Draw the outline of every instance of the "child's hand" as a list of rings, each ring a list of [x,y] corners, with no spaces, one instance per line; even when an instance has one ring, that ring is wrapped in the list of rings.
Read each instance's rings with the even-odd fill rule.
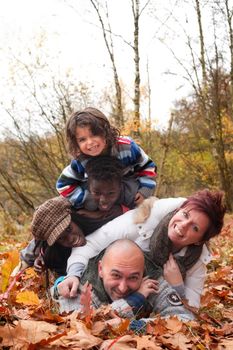
[[[137,206],[143,202],[145,198],[144,198],[142,194],[138,192],[135,197],[135,202],[136,206]]]
[[[34,269],[37,273],[41,273],[45,270],[45,266],[43,258],[40,254],[35,260],[34,263]]]
[[[58,284],[57,288],[59,295],[64,296],[62,297],[69,298],[76,297],[78,294],[79,278],[75,276],[70,276],[65,279],[60,283]]]
[[[178,285],[183,284],[183,279],[178,265],[173,257],[172,253],[171,255],[170,253],[169,258],[163,267],[163,272],[165,280],[172,286],[173,285]]]
[[[158,293],[159,286],[159,282],[156,280],[148,278],[148,276],[143,278],[140,288],[136,291],[138,292],[143,295],[146,299],[150,294],[154,293]]]
[[[31,265],[27,264],[24,260],[21,260],[19,263],[14,269],[11,274],[11,277],[15,277],[19,272],[25,269]]]

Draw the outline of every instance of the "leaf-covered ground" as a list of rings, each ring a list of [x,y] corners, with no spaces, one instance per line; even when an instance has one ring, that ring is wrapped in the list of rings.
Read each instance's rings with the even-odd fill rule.
[[[87,349],[114,350],[135,349],[146,350],[169,349],[197,349],[201,350],[208,349],[233,349],[233,259],[233,217],[228,217],[221,235],[210,244],[215,258],[208,267],[209,271],[202,300],[202,306],[197,314],[197,318],[195,322],[184,323],[174,317],[163,321],[158,315],[145,327],[138,325],[136,329],[132,329],[132,322],[120,318],[113,314],[109,306],[94,310],[89,309],[88,294],[83,296],[84,304],[82,313],[73,312],[69,315],[59,315],[56,306],[51,300],[46,290],[49,278],[51,284],[51,276],[37,275],[31,267],[15,279],[10,278],[11,272],[18,262],[19,256],[18,251],[22,248],[23,244],[7,239],[1,241],[0,246],[1,274],[1,287],[2,291],[0,305],[0,349],[26,349],[31,350],[42,349],[72,349],[76,350]]]

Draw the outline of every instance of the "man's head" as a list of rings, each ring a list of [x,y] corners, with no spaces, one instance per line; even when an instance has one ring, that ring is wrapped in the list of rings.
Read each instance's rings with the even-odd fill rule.
[[[115,300],[126,297],[126,296],[139,289],[142,281],[144,270],[144,257],[143,253],[136,243],[132,241],[125,239],[121,239],[123,240],[118,240],[111,244],[106,250],[104,255],[102,259],[99,263],[98,269],[99,275],[102,279],[105,290],[111,300]]]
[[[91,194],[93,198],[96,202],[99,210],[104,211],[109,211],[117,201],[120,195],[121,190],[121,186],[123,174],[122,163],[116,158],[112,156],[99,156],[90,159],[86,166],[86,170],[88,177],[88,187]]]

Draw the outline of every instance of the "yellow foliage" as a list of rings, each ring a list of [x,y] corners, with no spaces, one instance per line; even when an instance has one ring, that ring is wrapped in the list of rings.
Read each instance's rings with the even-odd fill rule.
[[[3,264],[1,269],[2,271],[1,288],[3,293],[5,292],[8,285],[10,276],[14,268],[18,265],[19,261],[19,252],[16,250],[15,250],[8,253],[8,257],[6,261]]]
[[[40,303],[40,301],[37,295],[32,291],[22,291],[24,292],[20,292],[17,294],[16,301],[17,303],[27,305],[34,305],[38,306]]]
[[[35,278],[33,277],[37,276],[37,274],[34,269],[33,267],[30,267],[25,270],[25,275],[24,273],[23,279],[26,280],[31,278]]]

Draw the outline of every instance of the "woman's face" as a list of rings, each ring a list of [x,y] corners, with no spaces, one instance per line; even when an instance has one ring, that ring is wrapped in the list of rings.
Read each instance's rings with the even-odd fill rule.
[[[168,236],[172,242],[175,248],[180,249],[186,246],[197,243],[201,242],[204,235],[210,224],[210,221],[208,217],[205,213],[198,211],[187,205],[186,207],[179,210],[172,218],[169,223],[168,230]]]

